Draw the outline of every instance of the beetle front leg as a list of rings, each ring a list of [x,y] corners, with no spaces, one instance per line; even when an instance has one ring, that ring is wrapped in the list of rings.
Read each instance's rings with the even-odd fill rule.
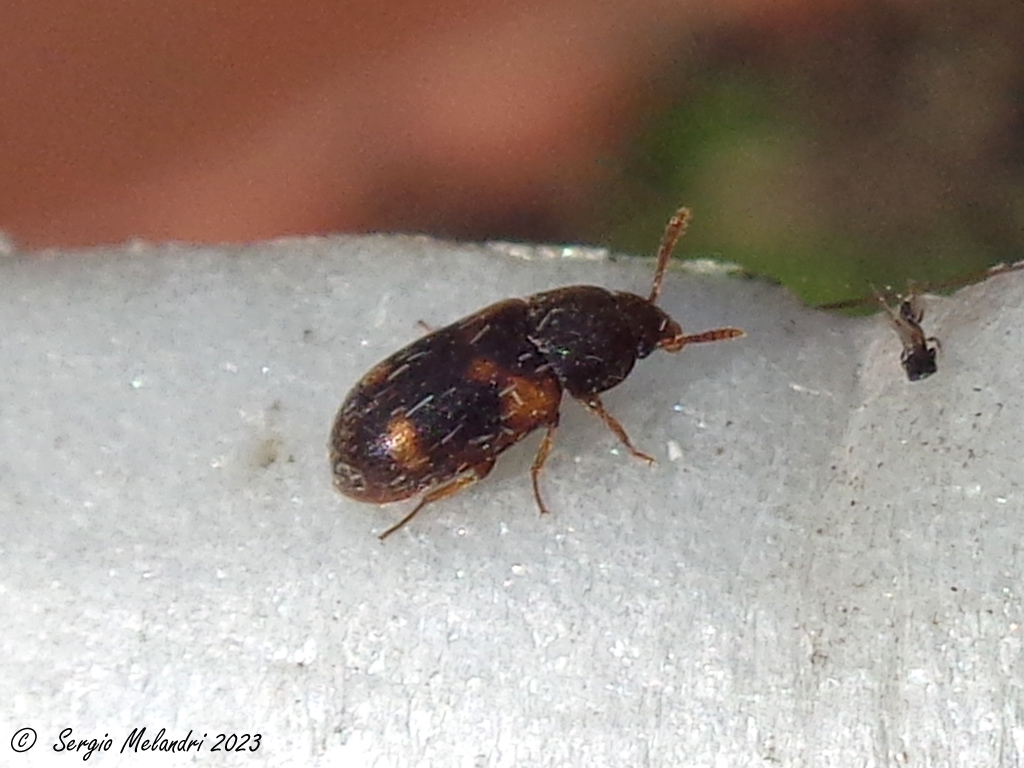
[[[627,448],[632,455],[653,464],[656,460],[652,456],[636,448],[619,422],[605,409],[598,395],[591,395],[584,399],[578,398],[581,403],[594,413],[599,416]]]

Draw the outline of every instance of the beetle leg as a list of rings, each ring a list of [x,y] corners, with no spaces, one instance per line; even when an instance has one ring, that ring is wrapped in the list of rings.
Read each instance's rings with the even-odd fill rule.
[[[636,448],[619,422],[609,413],[605,409],[598,395],[592,395],[579,401],[601,418],[633,455],[650,463],[655,463],[655,458]]]
[[[548,457],[553,444],[553,440],[557,427],[557,423],[549,425],[531,467],[531,477],[534,495],[539,509],[542,514],[548,514],[549,510],[544,503],[541,496],[539,486],[539,475]]]
[[[398,522],[378,536],[382,541],[407,523],[424,507],[428,504],[448,497],[486,476],[492,470],[496,459],[492,458],[478,464],[446,483],[427,491],[410,512]]]

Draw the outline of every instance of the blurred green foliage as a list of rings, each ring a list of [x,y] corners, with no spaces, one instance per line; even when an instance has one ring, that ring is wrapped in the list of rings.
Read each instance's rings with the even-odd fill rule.
[[[778,280],[811,305],[871,294],[871,285],[901,289],[911,280],[928,287],[983,272],[991,264],[1023,258],[1017,241],[979,235],[968,210],[951,216],[939,200],[923,226],[919,211],[908,213],[909,225],[882,202],[872,211],[822,181],[830,175],[856,183],[857,164],[843,170],[850,157],[840,158],[832,169],[827,152],[830,126],[823,126],[813,104],[814,90],[784,85],[786,79],[741,68],[716,68],[693,74],[680,101],[655,118],[630,154],[623,172],[624,186],[610,197],[607,220],[614,223],[611,231],[594,239],[626,253],[653,253],[667,219],[679,204],[686,204],[695,212],[689,233],[677,248],[677,258],[707,257],[738,263],[749,272]],[[878,172],[879,162],[864,172]],[[898,181],[913,187],[913,178]]]

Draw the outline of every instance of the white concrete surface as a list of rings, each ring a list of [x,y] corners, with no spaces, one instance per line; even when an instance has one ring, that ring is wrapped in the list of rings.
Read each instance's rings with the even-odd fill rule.
[[[626,455],[600,422],[570,403],[543,483],[553,515],[538,516],[526,473],[537,440],[508,453],[485,482],[430,509],[383,544],[374,536],[409,508],[360,506],[331,489],[325,443],[335,410],[359,374],[418,334],[417,319],[439,326],[499,298],[582,281],[646,293],[650,261],[519,258],[497,249],[394,237],[289,240],[236,248],[158,246],[0,257],[0,730],[0,763],[13,766],[71,765],[85,756],[54,751],[67,727],[73,739],[111,739],[88,765],[333,766],[1017,766],[1024,763],[1024,489],[1022,485],[1024,273],[1004,275],[928,305],[927,330],[943,339],[939,374],[913,385],[902,377],[895,334],[876,318],[844,319],[805,309],[777,287],[737,278],[670,275],[662,303],[690,332],[727,323],[745,327],[747,339],[653,356],[605,400],[639,445],[659,457],[653,468]],[[204,741],[185,754],[119,751],[133,730]],[[237,754],[211,753],[218,734],[261,734]]]

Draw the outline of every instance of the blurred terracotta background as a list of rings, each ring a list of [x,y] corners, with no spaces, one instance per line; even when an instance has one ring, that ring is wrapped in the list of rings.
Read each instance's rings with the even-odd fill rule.
[[[1024,12],[1019,4],[985,0],[965,8],[948,0],[729,0],[725,2],[653,0],[464,2],[194,2],[127,4],[102,0],[21,1],[0,7],[0,26],[7,31],[0,55],[0,226],[22,246],[86,245],[127,240],[247,241],[300,233],[403,231],[471,239],[613,242],[621,247],[650,250],[671,207],[681,199],[695,206],[704,227],[695,247],[740,260],[792,256],[790,273],[803,273],[822,251],[839,251],[846,262],[866,260],[852,251],[907,250],[920,262],[947,250],[971,250],[978,263],[1008,258],[1019,249],[1024,213]]]

